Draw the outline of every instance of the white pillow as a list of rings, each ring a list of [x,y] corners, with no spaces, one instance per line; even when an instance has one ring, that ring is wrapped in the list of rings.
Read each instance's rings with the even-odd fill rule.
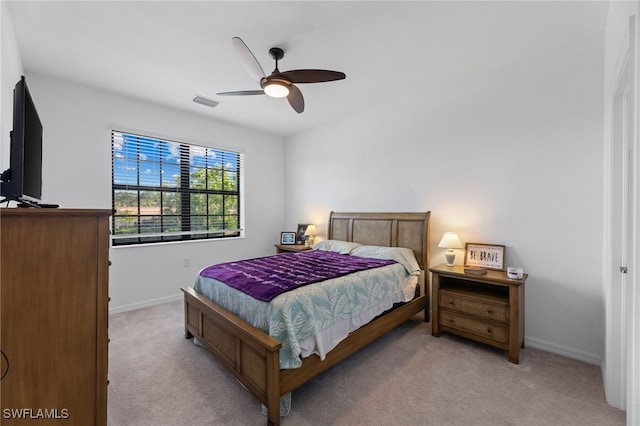
[[[412,249],[401,247],[392,247],[376,246],[362,245],[350,251],[350,255],[355,256],[372,258],[389,260],[393,260],[401,264],[406,270],[409,275],[420,275],[420,268]]]
[[[357,243],[338,240],[324,240],[315,244],[313,247],[314,250],[319,250],[335,252],[342,254],[350,254],[350,252],[362,244]]]

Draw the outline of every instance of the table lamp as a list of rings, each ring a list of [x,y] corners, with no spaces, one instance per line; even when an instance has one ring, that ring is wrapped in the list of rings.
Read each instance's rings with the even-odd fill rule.
[[[308,247],[312,247],[314,243],[314,238],[318,233],[317,229],[316,228],[313,224],[309,224],[306,229],[304,235],[307,237],[305,241],[305,246]]]
[[[439,248],[446,248],[447,250],[445,254],[447,266],[453,266],[456,254],[453,249],[459,249],[464,247],[458,236],[456,232],[446,232],[443,236],[441,240],[438,245]]]

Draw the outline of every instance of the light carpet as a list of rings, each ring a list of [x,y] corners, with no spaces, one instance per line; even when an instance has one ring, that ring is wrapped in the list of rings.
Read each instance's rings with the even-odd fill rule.
[[[435,338],[430,335],[430,325],[417,316],[293,392],[291,413],[282,419],[282,426],[329,425],[478,425],[620,426],[625,424],[625,413],[605,404],[600,367],[531,348],[522,349],[518,365],[508,362],[506,352],[448,334]],[[265,425],[259,402],[233,378],[210,353],[183,337],[183,302],[170,303],[110,316],[108,426],[136,426]]]

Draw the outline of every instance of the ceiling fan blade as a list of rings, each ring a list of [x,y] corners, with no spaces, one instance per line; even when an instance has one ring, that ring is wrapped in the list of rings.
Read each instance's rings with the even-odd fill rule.
[[[346,78],[346,74],[336,71],[313,69],[302,69],[300,70],[292,70],[279,73],[293,83],[311,83],[326,82],[344,79]]]
[[[259,82],[262,78],[266,76],[262,68],[257,60],[253,54],[243,41],[238,37],[232,37],[232,43],[237,55],[245,69],[254,80]]]
[[[216,93],[217,95],[226,96],[237,96],[258,95],[263,95],[265,94],[263,90],[246,90],[244,91],[236,91],[224,92]]]
[[[302,113],[304,110],[304,98],[301,92],[294,84],[289,87],[289,93],[287,98],[292,108],[298,113]]]

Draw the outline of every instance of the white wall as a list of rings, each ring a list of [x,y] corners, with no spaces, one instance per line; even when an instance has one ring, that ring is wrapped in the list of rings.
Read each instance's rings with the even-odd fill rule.
[[[111,248],[110,287],[111,302],[110,311],[116,312],[170,299],[180,295],[179,287],[192,284],[199,269],[210,264],[235,259],[274,253],[273,244],[277,242],[283,226],[283,169],[284,159],[282,139],[211,119],[182,112],[43,76],[28,74],[27,79],[44,128],[43,145],[43,202],[58,203],[65,208],[111,208],[111,129],[126,130],[188,142],[237,150],[245,153],[245,238],[232,240],[176,243],[131,247]],[[190,267],[184,267],[184,259],[189,259]]]
[[[287,164],[286,203],[287,223],[315,223],[324,232],[329,211],[432,211],[432,266],[444,262],[444,252],[436,247],[444,231],[457,231],[463,241],[506,244],[506,264],[523,267],[527,271],[525,325],[526,343],[597,364],[602,356],[603,330],[601,275],[603,89],[603,33],[589,39],[568,41],[549,50],[504,61],[506,65],[428,90],[413,87],[403,102],[372,109],[288,139],[285,150]],[[461,249],[456,263],[463,261]]]
[[[3,0],[0,4],[0,77],[0,172],[10,167],[9,157],[10,149],[10,137],[9,133],[12,129],[13,117],[13,89],[23,73],[23,67],[11,21],[6,4]]]

